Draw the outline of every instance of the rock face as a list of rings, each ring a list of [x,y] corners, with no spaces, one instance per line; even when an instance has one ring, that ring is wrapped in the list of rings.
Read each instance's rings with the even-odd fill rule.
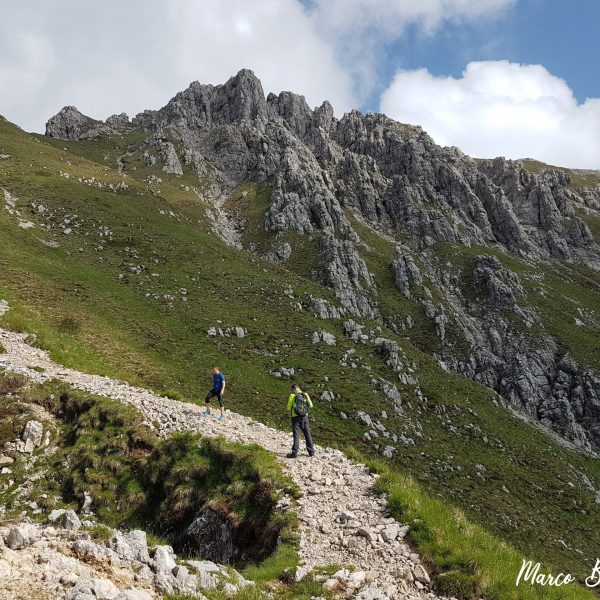
[[[123,131],[130,125],[128,116],[124,113],[120,115],[113,115],[107,119],[105,123],[93,119],[84,115],[75,106],[65,106],[61,111],[49,119],[46,125],[46,135],[54,138],[68,140],[77,140],[93,138],[103,135],[108,135]]]
[[[334,289],[341,303],[351,314],[374,317],[377,315],[377,310],[365,289],[372,286],[372,278],[363,260],[358,254],[353,244],[347,240],[339,240],[327,234],[322,240],[320,254],[324,268],[322,275],[322,282]]]
[[[403,253],[399,247],[396,252],[396,256],[392,267],[394,273],[396,286],[403,295],[407,298],[411,298],[411,286],[420,286],[422,282],[421,274],[413,258],[408,254]]]
[[[539,321],[539,315],[532,307],[523,307],[526,297],[520,276],[507,268],[494,256],[480,255],[475,258],[475,267],[471,277],[477,297],[469,301],[455,287],[438,280],[439,288],[447,290],[452,320],[472,348],[467,360],[460,360],[451,349],[443,349],[442,354],[445,364],[497,391],[531,418],[544,424],[581,448],[598,451],[600,447],[600,432],[598,418],[600,411],[600,379],[593,371],[581,365],[568,354],[560,350],[558,344],[549,334],[542,332],[532,336],[525,332]],[[515,319],[523,325],[516,327],[512,324]],[[433,317],[434,313],[431,305],[429,314]],[[423,303],[427,313],[427,302]]]
[[[184,163],[194,169],[214,207],[219,231],[239,230],[235,217],[222,211],[223,200],[241,183],[261,182],[272,190],[264,215],[264,233],[271,242],[261,253],[270,261],[285,262],[299,252],[287,233],[300,234],[309,242],[315,265],[314,278],[334,290],[339,306],[313,298],[313,309],[322,318],[366,318],[390,321],[379,305],[379,291],[365,260],[366,243],[357,232],[369,228],[374,239],[402,240],[390,267],[398,293],[419,305],[441,346],[439,354],[446,366],[494,388],[533,418],[538,419],[581,446],[600,449],[597,374],[576,363],[566,372],[560,364],[574,361],[558,352],[559,344],[545,332],[529,337],[502,314],[511,309],[529,330],[540,320],[534,309],[527,309],[525,287],[518,274],[507,271],[492,253],[482,252],[468,274],[468,291],[434,257],[434,249],[441,244],[463,247],[484,246],[529,261],[571,261],[600,271],[600,249],[581,214],[600,216],[600,189],[575,190],[566,174],[550,169],[532,174],[521,162],[502,159],[476,161],[454,148],[441,148],[419,127],[400,124],[383,115],[352,111],[337,119],[328,101],[312,110],[303,97],[289,92],[265,96],[261,83],[252,72],[244,69],[221,86],[193,83],[159,110],[140,113],[131,122],[123,115],[110,117],[105,123],[89,119],[70,106],[48,121],[47,135],[67,139],[83,139],[133,127],[147,131],[146,145],[160,145],[165,173],[181,175]],[[406,330],[414,326],[413,315],[404,315],[400,325],[394,314],[394,327]],[[237,246],[244,243],[235,235],[225,238]],[[473,351],[458,351],[459,346],[470,347]]]
[[[2,577],[1,598],[63,598],[67,600],[149,600],[166,595],[205,598],[201,591],[223,587],[233,595],[243,588],[253,585],[232,568],[205,561],[188,561],[194,569],[193,574],[186,566],[178,564],[177,557],[170,546],[157,546],[153,558],[149,557],[145,532],[138,530],[125,533],[116,530],[108,541],[102,542],[92,541],[88,533],[29,523],[21,523],[10,528],[0,527],[0,573]],[[5,539],[9,550],[2,552]]]
[[[492,161],[484,161],[480,168],[492,181],[502,188],[509,199],[520,225],[527,228],[535,244],[546,254],[559,259],[567,259],[583,255],[582,250],[594,244],[593,237],[587,225],[575,216],[573,205],[569,198],[577,195],[565,187],[570,183],[569,176],[556,171],[548,170],[539,175],[528,172],[519,162],[496,159]]]
[[[239,555],[239,550],[233,545],[233,534],[230,524],[225,521],[214,511],[210,509],[205,509],[188,527],[184,534],[186,539],[197,548],[201,554],[209,560],[223,564],[229,564],[235,556]]]
[[[515,293],[522,297],[524,294],[518,275],[503,267],[499,260],[495,256],[482,255],[477,258],[474,279],[476,285],[482,292],[486,300],[495,308],[514,306],[516,302]]]
[[[164,142],[161,146],[164,162],[163,171],[180,176],[183,175],[183,170],[174,146],[171,142]]]
[[[495,243],[521,255],[565,258],[576,257],[600,266],[598,249],[587,225],[577,216],[572,208],[575,192],[566,189],[567,177],[552,170],[539,175],[528,172],[520,163],[501,159],[477,162],[454,148],[440,148],[421,128],[399,124],[383,115],[353,111],[336,120],[329,102],[311,111],[303,97],[289,92],[265,96],[260,82],[250,70],[243,70],[222,85],[203,85],[195,81],[160,110],[140,113],[130,123],[126,115],[113,115],[104,123],[87,118],[73,107],[65,107],[47,122],[47,135],[67,139],[81,139],[128,127],[143,127],[159,137],[167,133],[182,142],[185,158],[199,174],[206,177],[208,164],[221,194],[245,180],[270,180],[272,187],[271,205],[265,213],[265,230],[275,232],[290,230],[302,233],[322,231],[355,244],[359,238],[345,215],[348,209],[374,227],[384,227],[409,237],[415,247],[425,247],[437,241],[471,244]],[[164,142],[165,172],[180,174],[181,163],[171,142]],[[287,247],[280,256],[290,255]]]

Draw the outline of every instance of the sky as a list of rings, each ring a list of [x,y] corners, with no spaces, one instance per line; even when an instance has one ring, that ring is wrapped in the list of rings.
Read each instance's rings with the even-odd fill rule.
[[[76,105],[84,114],[101,119],[122,111],[132,115],[149,108],[158,109],[193,80],[218,85],[243,68],[252,68],[261,79],[266,93],[288,90],[303,94],[312,107],[328,98],[339,117],[351,109],[382,112],[402,122],[421,125],[438,144],[455,146],[476,157],[534,158],[558,166],[600,169],[600,80],[598,76],[600,0],[281,0],[104,0],[100,2],[77,0],[0,0],[0,114],[27,130],[43,132],[46,120],[64,105]]]

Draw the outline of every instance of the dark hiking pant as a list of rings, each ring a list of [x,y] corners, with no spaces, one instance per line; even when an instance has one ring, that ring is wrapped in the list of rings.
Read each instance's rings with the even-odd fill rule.
[[[223,398],[221,392],[213,389],[206,394],[205,402],[206,404],[210,404],[212,398],[215,397],[218,399],[219,405],[222,409],[224,407]]]
[[[299,448],[299,441],[300,431],[302,431],[305,439],[308,453],[312,455],[315,451],[310,430],[309,420],[308,416],[292,416],[292,423],[293,439],[292,454],[297,455]]]

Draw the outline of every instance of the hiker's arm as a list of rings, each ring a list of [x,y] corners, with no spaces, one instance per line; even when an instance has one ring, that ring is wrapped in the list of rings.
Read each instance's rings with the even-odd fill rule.
[[[226,382],[224,378],[222,381],[221,394],[221,396],[224,395],[226,384]]]
[[[287,411],[290,412],[292,408],[294,398],[294,394],[291,394],[289,397],[287,407]]]
[[[310,408],[313,408],[313,403],[311,399],[309,394],[306,394],[306,395],[309,405]]]

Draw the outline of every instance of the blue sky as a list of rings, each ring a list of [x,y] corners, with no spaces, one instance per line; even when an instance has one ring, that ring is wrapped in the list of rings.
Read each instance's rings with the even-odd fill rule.
[[[542,64],[554,75],[567,81],[578,101],[583,102],[586,98],[600,97],[600,79],[598,75],[600,55],[600,0],[519,0],[514,7],[494,19],[476,22],[446,23],[433,34],[426,33],[416,24],[412,24],[395,40],[380,46],[379,80],[377,86],[360,107],[364,110],[379,110],[379,96],[398,69],[416,69],[425,67],[436,76],[450,75],[459,77],[469,61],[506,59],[512,62],[528,64]]]
[[[600,2],[596,0],[520,0],[515,7],[497,19],[481,23],[446,24],[434,35],[424,35],[417,26],[412,25],[404,36],[391,45],[387,53],[383,81],[398,68],[416,69],[425,66],[435,75],[460,75],[466,63],[473,60],[485,60],[506,59],[512,62],[543,65],[553,74],[567,81],[579,101],[589,97],[600,97],[599,61],[600,57]]]
[[[596,75],[600,48],[600,0],[169,0],[108,0],[98,3],[63,0],[0,1],[0,113],[28,130],[43,131],[46,119],[68,103],[73,105],[96,119],[125,111],[132,115],[147,108],[158,108],[194,80],[218,85],[242,68],[252,68],[261,79],[266,92],[288,90],[303,94],[312,107],[329,98],[338,116],[353,108],[383,112],[400,121],[421,125],[441,145],[456,145],[469,154],[480,156],[534,157],[561,166],[600,168],[600,78]]]
[[[506,18],[506,37],[502,36],[503,29],[500,23],[495,26],[500,28],[498,37],[507,42],[497,50],[511,61],[533,64],[542,64],[552,73],[566,80],[580,102],[590,97],[600,97],[600,77],[598,77],[598,61],[600,57],[600,37],[597,32],[600,21],[600,3],[596,0],[524,0],[518,4],[517,10],[511,11]]]

